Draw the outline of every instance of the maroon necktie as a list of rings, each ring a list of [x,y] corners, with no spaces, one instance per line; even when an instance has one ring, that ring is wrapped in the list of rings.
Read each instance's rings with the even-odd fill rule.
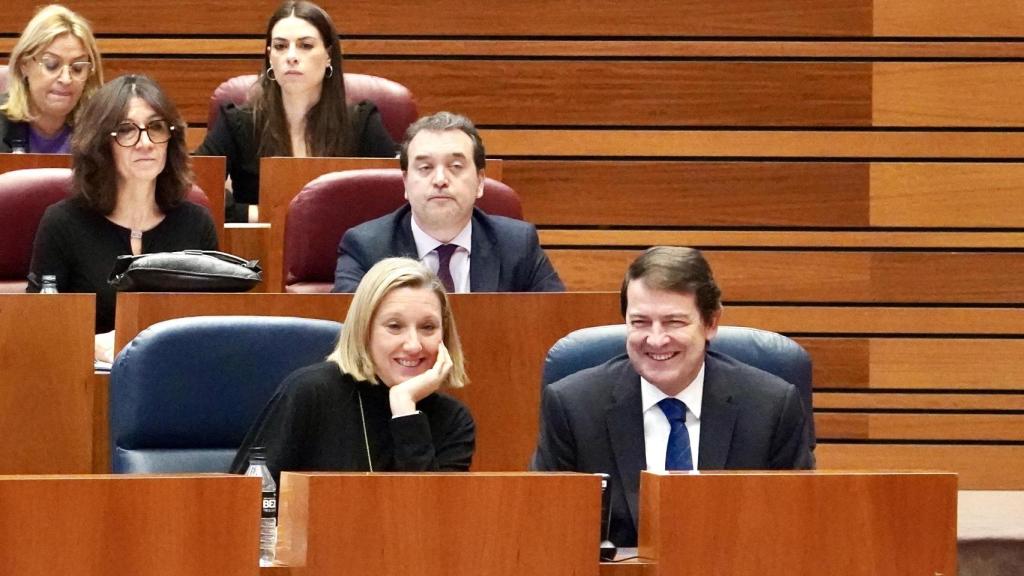
[[[459,246],[452,244],[441,244],[435,249],[438,256],[438,269],[437,274],[444,287],[447,292],[451,293],[455,292],[454,283],[450,268],[451,257]]]

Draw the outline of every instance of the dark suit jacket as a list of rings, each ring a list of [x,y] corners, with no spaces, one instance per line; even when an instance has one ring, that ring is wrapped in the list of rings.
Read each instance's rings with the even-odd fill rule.
[[[611,511],[610,538],[617,546],[634,547],[637,541],[639,477],[646,464],[641,392],[638,375],[625,354],[601,365],[578,372],[548,386],[544,391],[538,444],[531,467],[536,470],[557,471],[604,472],[611,476]],[[814,467],[804,426],[805,416],[797,388],[779,378],[724,355],[709,351],[705,358],[705,378],[700,429],[698,469],[797,469]]]
[[[531,224],[506,217],[488,215],[475,207],[472,218],[472,244],[470,270],[470,292],[549,292],[564,291],[564,286],[539,244],[536,230]],[[354,292],[365,273],[377,262],[388,257],[403,256],[416,259],[418,255],[411,227],[411,207],[407,204],[394,212],[350,229],[345,233],[338,247],[338,257],[333,292]]]

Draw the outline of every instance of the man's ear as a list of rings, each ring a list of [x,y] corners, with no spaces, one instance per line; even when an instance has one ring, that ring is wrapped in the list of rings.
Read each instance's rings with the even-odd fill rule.
[[[705,337],[707,341],[711,341],[717,334],[723,311],[723,307],[719,307],[719,309],[715,311],[709,323],[705,328]]]
[[[482,197],[484,190],[484,186],[486,178],[485,173],[483,169],[478,171],[478,188],[476,196],[478,199]]]

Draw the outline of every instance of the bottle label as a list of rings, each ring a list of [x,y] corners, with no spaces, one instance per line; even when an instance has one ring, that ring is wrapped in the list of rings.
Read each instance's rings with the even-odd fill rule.
[[[277,514],[277,500],[276,495],[272,490],[267,492],[263,492],[262,503],[262,518],[276,518]]]

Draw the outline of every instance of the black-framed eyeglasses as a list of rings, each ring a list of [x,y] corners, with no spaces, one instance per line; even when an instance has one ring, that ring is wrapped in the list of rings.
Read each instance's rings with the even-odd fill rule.
[[[91,74],[94,65],[89,61],[78,61],[66,63],[59,58],[48,54],[40,56],[33,56],[32,60],[38,64],[45,74],[51,77],[58,77],[66,67],[70,78],[75,81],[85,81]]]
[[[148,122],[145,126],[141,126],[129,121],[121,122],[114,131],[110,132],[110,136],[114,138],[115,142],[122,147],[130,147],[135,146],[140,139],[143,132],[146,133],[150,141],[154,144],[161,144],[169,141],[177,128],[165,120],[160,119]]]

